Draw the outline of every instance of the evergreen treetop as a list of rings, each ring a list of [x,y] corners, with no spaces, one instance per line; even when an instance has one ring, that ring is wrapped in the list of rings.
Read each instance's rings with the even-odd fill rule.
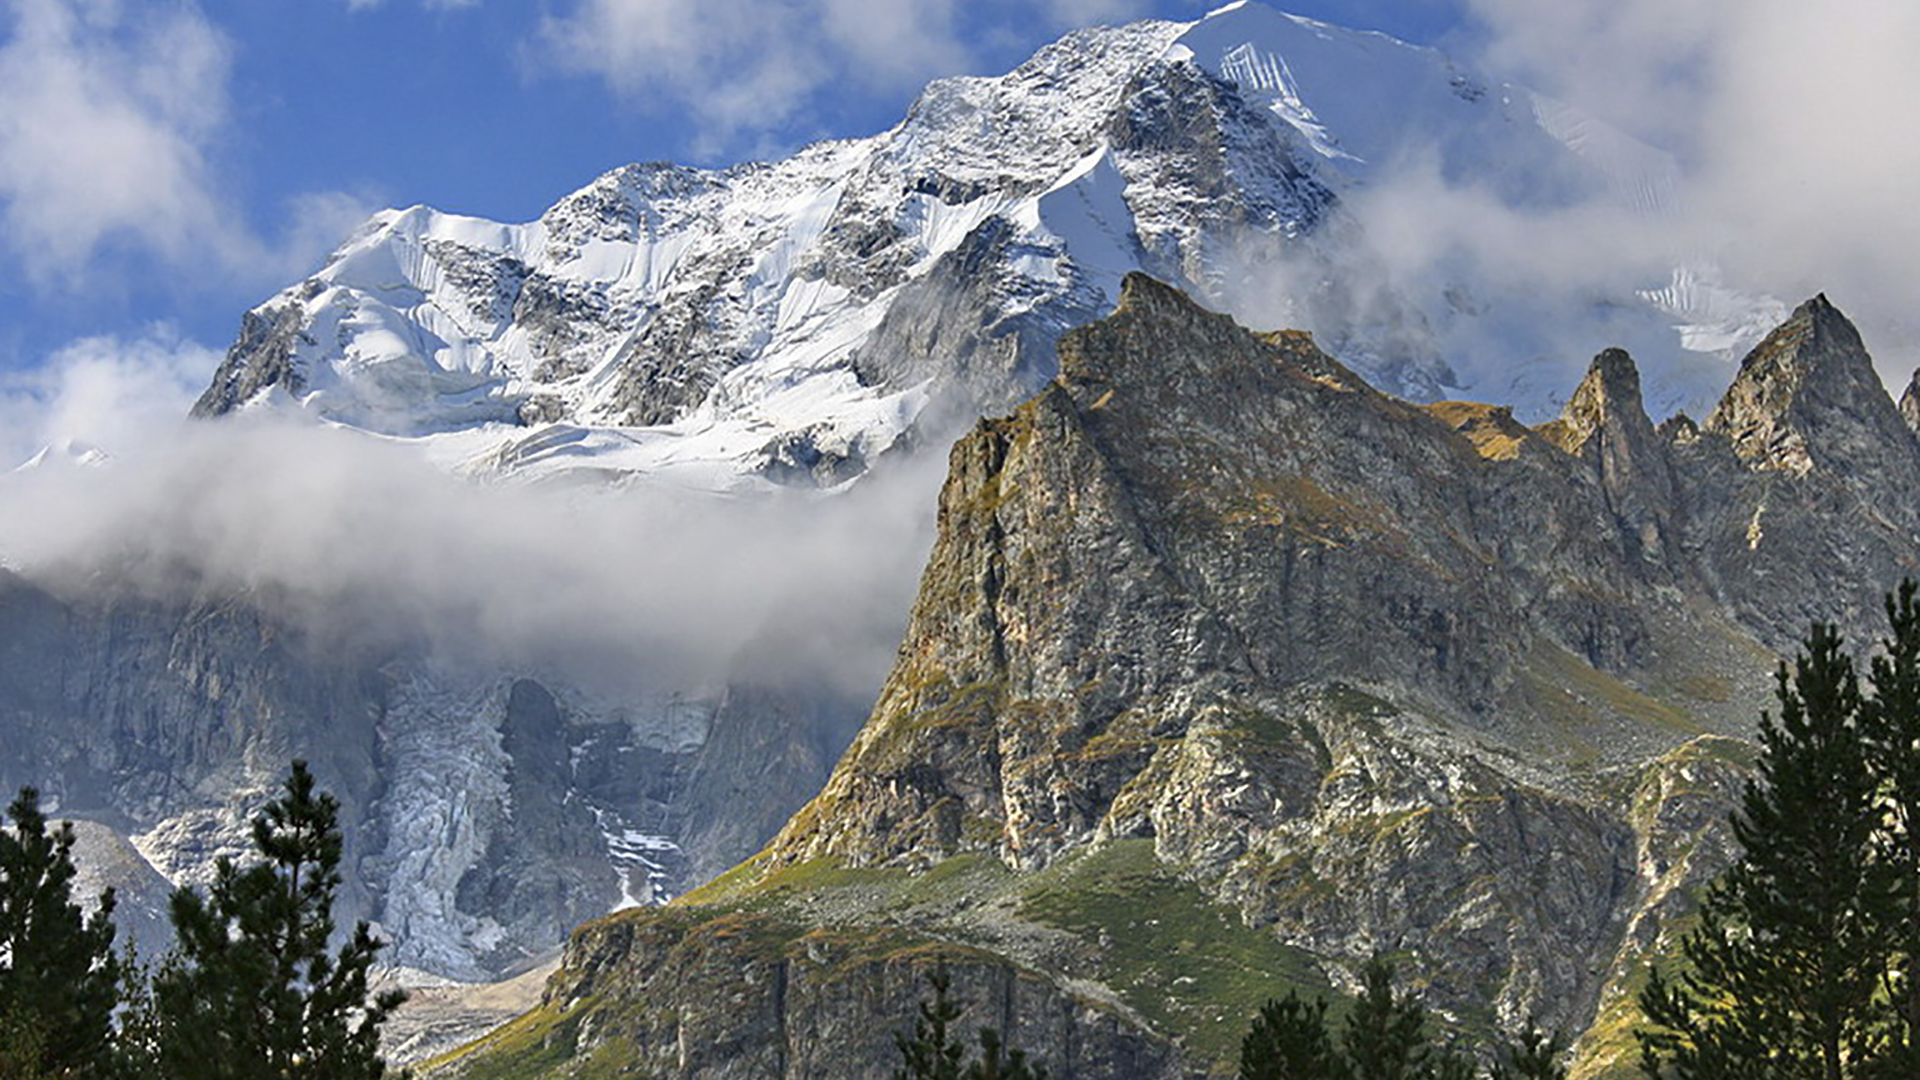
[[[1667,1080],[1910,1078],[1919,1074],[1914,1037],[1920,1005],[1913,979],[1920,942],[1920,856],[1913,829],[1920,816],[1920,621],[1910,580],[1886,603],[1891,633],[1870,665],[1871,694],[1863,696],[1852,660],[1832,625],[1815,623],[1793,663],[1776,671],[1777,713],[1761,717],[1757,775],[1749,781],[1731,822],[1743,856],[1708,890],[1697,926],[1681,943],[1683,963],[1677,973],[1655,969],[1638,1002],[1648,1023],[1638,1032],[1645,1074]]]
[[[91,913],[84,911],[72,895],[77,871],[71,856],[75,838],[71,822],[50,829],[35,788],[23,788],[6,810],[7,828],[0,828],[0,1024],[11,1034],[1,1051],[23,1075],[94,1074],[104,1070],[112,1051],[112,1014],[119,996],[120,964],[114,953],[113,890],[104,890]]]
[[[179,945],[154,980],[155,1045],[160,1073],[181,1080],[246,1080],[266,1076],[310,1080],[377,1080],[385,1071],[377,1047],[379,1027],[406,996],[398,990],[369,995],[370,971],[380,946],[365,923],[359,924],[336,953],[329,950],[343,841],[337,827],[337,801],[319,792],[304,762],[295,761],[281,798],[269,804],[252,823],[253,844],[263,859],[244,868],[222,858],[206,897],[186,888],[172,895],[171,912]]]

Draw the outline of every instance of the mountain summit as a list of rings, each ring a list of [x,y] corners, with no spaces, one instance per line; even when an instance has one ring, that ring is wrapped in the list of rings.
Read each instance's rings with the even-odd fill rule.
[[[378,214],[310,277],[253,310],[195,411],[208,416],[254,407],[294,408],[381,434],[434,440],[468,470],[538,475],[584,466],[600,472],[670,474],[681,484],[722,489],[766,483],[839,484],[917,431],[927,435],[1020,401],[1050,378],[1058,334],[1112,308],[1122,275],[1140,269],[1177,284],[1212,306],[1310,328],[1377,386],[1417,400],[1488,390],[1526,414],[1551,414],[1556,378],[1527,370],[1549,360],[1535,342],[1501,338],[1531,307],[1479,280],[1452,280],[1433,295],[1389,281],[1345,200],[1410,158],[1432,159],[1445,182],[1472,182],[1517,205],[1547,208],[1598,195],[1663,213],[1672,167],[1662,154],[1522,88],[1497,84],[1434,51],[1241,2],[1189,24],[1153,22],[1070,33],[1003,77],[936,80],[888,133],[809,147],[783,161],[712,170],[651,163],[611,171],[527,224],[501,224],[417,207]],[[1649,372],[1663,406],[1697,397],[1697,376],[1679,367]],[[1639,321],[1671,337],[1665,317],[1645,307]]]
[[[1773,659],[1805,630],[1805,609],[1841,616],[1854,641],[1876,630],[1874,601],[1920,558],[1910,521],[1858,513],[1873,502],[1904,502],[1920,443],[1896,426],[1871,458],[1895,474],[1808,458],[1803,472],[1739,452],[1735,435],[1678,421],[1654,429],[1640,410],[1634,361],[1619,350],[1601,353],[1560,420],[1530,429],[1504,408],[1459,401],[1420,406],[1375,390],[1301,332],[1253,333],[1141,274],[1126,277],[1113,315],[1061,337],[1059,376],[1010,415],[984,421],[954,446],[934,544],[907,634],[872,715],[819,796],[756,858],[666,909],[624,914],[578,931],[541,1008],[466,1060],[476,1075],[558,1076],[595,1062],[702,1080],[738,1075],[884,1077],[897,1059],[887,1037],[910,1017],[914,971],[944,958],[974,1010],[1062,1078],[1218,1076],[1263,999],[1349,984],[1368,956],[1393,954],[1450,1026],[1534,1016],[1580,1039],[1576,1076],[1627,1076],[1631,988],[1732,850],[1727,822]],[[1816,300],[1746,360],[1742,380],[1774,364],[1798,371],[1797,400],[1854,402],[1850,325]]]

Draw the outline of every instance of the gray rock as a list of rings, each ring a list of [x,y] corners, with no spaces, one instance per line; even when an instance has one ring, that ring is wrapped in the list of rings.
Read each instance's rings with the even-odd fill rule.
[[[859,712],[838,699],[740,689],[711,702],[591,699],[551,675],[512,677],[493,667],[428,656],[398,635],[324,631],[279,609],[270,598],[154,597],[99,581],[52,590],[0,569],[0,790],[37,785],[61,816],[90,822],[88,861],[122,890],[120,925],[152,957],[166,944],[165,897],[174,884],[205,885],[216,857],[250,858],[247,820],[277,789],[292,758],[304,758],[341,804],[345,878],[339,920],[370,919],[390,944],[383,961],[470,980],[506,973],[557,948],[572,927],[627,902],[658,902],[753,853],[819,786]]]
[[[985,421],[953,448],[935,545],[898,659],[869,721],[818,796],[761,855],[677,911],[621,917],[578,934],[545,1006],[556,1023],[578,1004],[577,1054],[623,1054],[666,1076],[795,1075],[798,1029],[831,1057],[833,1075],[881,1075],[891,1059],[886,1043],[849,1034],[883,1020],[867,998],[797,996],[793,938],[888,935],[896,927],[978,948],[1052,992],[1110,1003],[1028,1043],[1058,1057],[1116,1022],[1203,1070],[1233,997],[1155,1021],[1144,1010],[1181,992],[1129,963],[1102,923],[1048,915],[1036,896],[1072,911],[1170,912],[1157,893],[1188,887],[1250,939],[1296,950],[1336,985],[1377,951],[1401,956],[1441,1014],[1467,1027],[1531,1015],[1584,1038],[1580,1066],[1591,1074],[1624,1066],[1633,979],[1734,851],[1727,824],[1772,663],[1813,617],[1836,618],[1866,643],[1876,598],[1920,557],[1909,518],[1917,448],[1842,316],[1817,299],[1759,348],[1707,427],[1648,421],[1630,357],[1602,352],[1559,420],[1532,431],[1501,408],[1455,402],[1419,407],[1377,392],[1300,333],[1251,334],[1150,279],[1130,277],[1115,315],[1061,338],[1059,377],[1008,418]],[[1143,843],[1162,877],[1087,877],[1102,855]],[[741,910],[792,923],[782,934],[724,920]],[[860,986],[891,977],[871,955],[847,969]],[[936,901],[914,892],[920,881],[973,881]],[[761,933],[765,959],[740,954]]]

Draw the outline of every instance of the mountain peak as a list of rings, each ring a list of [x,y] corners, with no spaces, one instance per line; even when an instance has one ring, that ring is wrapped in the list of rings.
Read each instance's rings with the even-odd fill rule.
[[[1142,400],[1173,400],[1173,388],[1255,386],[1282,372],[1341,392],[1364,392],[1370,398],[1382,397],[1353,372],[1320,349],[1306,331],[1288,330],[1253,335],[1226,315],[1207,309],[1181,289],[1136,271],[1122,279],[1119,301],[1110,318],[1067,332],[1059,345],[1060,382],[1086,402],[1098,402],[1114,391],[1135,393]],[[1176,338],[1183,344],[1202,340],[1206,348],[1170,347]]]
[[[1913,457],[1913,437],[1882,384],[1857,329],[1822,293],[1807,301],[1744,358],[1738,375],[1704,426],[1727,435],[1740,458],[1764,468],[1782,468],[1803,475],[1817,467],[1853,468],[1862,464],[1861,454],[1879,458],[1891,450],[1905,457]]]
[[[1909,429],[1920,435],[1920,369],[1916,369],[1900,399],[1898,408]]]
[[[823,476],[789,467],[787,447],[809,442],[854,448],[844,459],[864,463],[911,442],[945,443],[948,424],[1012,406],[1050,378],[1058,336],[1112,306],[1124,273],[1139,269],[1192,291],[1205,305],[1315,329],[1318,343],[1381,389],[1413,399],[1494,392],[1531,420],[1547,416],[1546,388],[1572,380],[1539,373],[1534,332],[1482,320],[1504,290],[1479,279],[1374,290],[1380,269],[1345,193],[1418,147],[1446,180],[1483,185],[1531,206],[1551,206],[1613,190],[1637,207],[1661,187],[1665,156],[1566,108],[1490,82],[1434,50],[1249,3],[1224,6],[1193,22],[1149,21],[1069,32],[1003,76],[942,78],[926,86],[898,126],[867,138],[817,143],[783,160],[710,170],[657,162],[615,168],[525,224],[492,222],[418,207],[379,213],[307,281],[290,286],[252,311],[194,413],[210,417],[273,401],[380,435],[436,441],[435,459],[532,478],[589,469],[597,476],[648,475],[724,491]],[[593,431],[592,449],[538,450],[546,423]],[[1261,267],[1324,282],[1315,288],[1263,290]],[[1655,399],[1684,394],[1665,365],[1646,373]],[[1670,334],[1668,315],[1646,307],[1634,333]]]
[[[1559,419],[1541,428],[1541,434],[1571,454],[1585,459],[1596,469],[1608,506],[1618,523],[1621,538],[1642,559],[1660,562],[1665,548],[1666,522],[1671,515],[1674,487],[1671,469],[1662,442],[1644,408],[1638,370],[1630,355],[1621,348],[1606,348],[1594,358],[1587,374],[1566,405]]]
[[[1578,454],[1597,437],[1606,433],[1639,444],[1651,445],[1654,433],[1651,422],[1645,413],[1638,370],[1630,355],[1624,349],[1608,348],[1595,357],[1585,378],[1568,401],[1558,422],[1548,434],[1568,452]]]

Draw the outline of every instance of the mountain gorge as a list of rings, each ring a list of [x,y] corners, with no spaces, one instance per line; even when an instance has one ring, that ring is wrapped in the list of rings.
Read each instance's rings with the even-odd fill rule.
[[[1712,417],[1651,424],[1627,353],[1603,351],[1557,421],[1528,428],[1500,407],[1454,402],[1423,406],[1378,392],[1298,332],[1253,333],[1136,274],[1112,316],[1062,337],[1059,376],[1008,417],[984,421],[953,448],[936,539],[906,638],[871,717],[819,795],[753,860],[665,910],[624,913],[578,931],[541,1007],[454,1065],[466,1075],[556,1075],[600,1061],[673,1077],[889,1075],[915,972],[944,956],[976,1011],[1063,1076],[1217,1074],[1264,996],[1345,984],[1369,954],[1396,955],[1452,1021],[1468,1027],[1533,1015],[1582,1038],[1577,1075],[1623,1075],[1632,1058],[1620,1017],[1637,976],[1732,851],[1726,824],[1773,662],[1816,615],[1837,616],[1856,642],[1872,640],[1881,595],[1920,558],[1908,492],[1920,445],[1876,379],[1856,331],[1823,297],[1807,302],[1751,353]]]

